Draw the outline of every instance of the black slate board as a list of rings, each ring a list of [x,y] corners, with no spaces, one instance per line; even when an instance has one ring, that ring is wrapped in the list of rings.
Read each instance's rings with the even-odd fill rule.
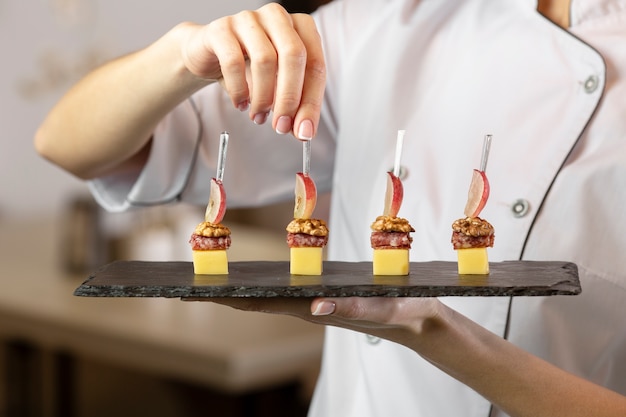
[[[581,292],[577,266],[573,263],[553,261],[510,261],[490,263],[490,274],[485,276],[477,275],[458,275],[456,262],[411,262],[409,276],[373,276],[371,262],[324,262],[322,276],[298,276],[289,274],[289,262],[254,261],[250,262],[229,262],[229,275],[194,275],[192,262],[167,262],[117,261],[104,266],[93,274],[75,290],[74,295],[97,297],[154,297],[177,298],[242,297],[318,297],[379,296],[402,297],[463,296],[524,296],[575,295]]]

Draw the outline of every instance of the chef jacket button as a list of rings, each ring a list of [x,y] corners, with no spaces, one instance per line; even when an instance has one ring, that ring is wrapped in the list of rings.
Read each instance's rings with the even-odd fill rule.
[[[527,200],[523,199],[518,199],[512,204],[511,208],[512,214],[513,212],[514,217],[519,218],[523,217],[528,213],[530,208],[530,204]]]
[[[368,344],[372,345],[376,345],[380,343],[381,341],[382,340],[378,337],[370,335],[366,335],[366,339]]]
[[[595,75],[591,75],[585,80],[584,85],[584,89],[586,93],[593,93],[597,88],[599,84],[599,78]]]

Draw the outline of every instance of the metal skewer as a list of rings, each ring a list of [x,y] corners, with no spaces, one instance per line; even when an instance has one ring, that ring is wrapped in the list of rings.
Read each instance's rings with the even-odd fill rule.
[[[217,168],[216,179],[221,182],[223,181],[225,162],[229,137],[229,133],[225,131],[220,134],[220,139],[218,153]]]
[[[399,130],[397,136],[396,144],[395,157],[393,172],[394,176],[398,177],[400,174],[400,164],[403,145],[405,130]]]
[[[304,140],[306,141],[302,141],[303,145],[303,174],[308,175],[309,175],[310,169],[311,147],[311,140]]]
[[[487,163],[491,144],[492,136],[493,135],[486,135],[484,139],[482,154],[480,168],[481,171],[485,172],[486,170]]]

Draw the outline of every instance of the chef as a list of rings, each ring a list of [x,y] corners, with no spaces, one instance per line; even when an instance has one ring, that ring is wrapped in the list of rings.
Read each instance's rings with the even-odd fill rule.
[[[489,250],[490,261],[521,260],[556,260],[576,262],[584,292],[576,297],[476,297],[429,299],[348,299],[225,301],[238,308],[294,314],[328,326],[321,373],[310,411],[310,416],[553,416],[626,415],[626,327],[622,320],[626,296],[626,111],[626,0],[533,1],[529,0],[491,1],[335,0],[312,15],[288,15],[275,4],[203,25],[181,24],[144,49],[102,66],[76,85],[52,110],[36,135],[38,152],[88,182],[97,200],[111,212],[179,201],[206,204],[220,131],[228,129],[231,137],[225,181],[229,207],[266,204],[293,198],[294,173],[301,169],[301,143],[285,134],[312,141],[311,174],[321,192],[332,191],[328,259],[346,261],[371,261],[370,224],[381,212],[387,171],[393,167],[396,130],[406,130],[401,173],[405,191],[401,213],[414,228],[411,261],[456,260],[450,243],[451,223],[462,215],[472,170],[479,165],[483,136],[493,134],[488,170],[492,193],[481,215],[495,227],[495,246]]]

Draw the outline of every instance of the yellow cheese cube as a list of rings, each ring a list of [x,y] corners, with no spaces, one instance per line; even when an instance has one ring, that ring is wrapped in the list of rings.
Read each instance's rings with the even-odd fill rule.
[[[290,249],[290,273],[294,275],[321,275],[322,271],[323,259],[322,260],[323,251],[323,247],[294,247]]]
[[[373,260],[373,275],[409,275],[409,249],[374,249]]]
[[[198,275],[217,275],[228,274],[228,263],[226,250],[192,250],[193,259],[194,273]]]
[[[458,267],[458,274],[478,274],[482,275],[489,274],[489,266],[487,252],[487,248],[470,248],[466,249],[457,249]]]

